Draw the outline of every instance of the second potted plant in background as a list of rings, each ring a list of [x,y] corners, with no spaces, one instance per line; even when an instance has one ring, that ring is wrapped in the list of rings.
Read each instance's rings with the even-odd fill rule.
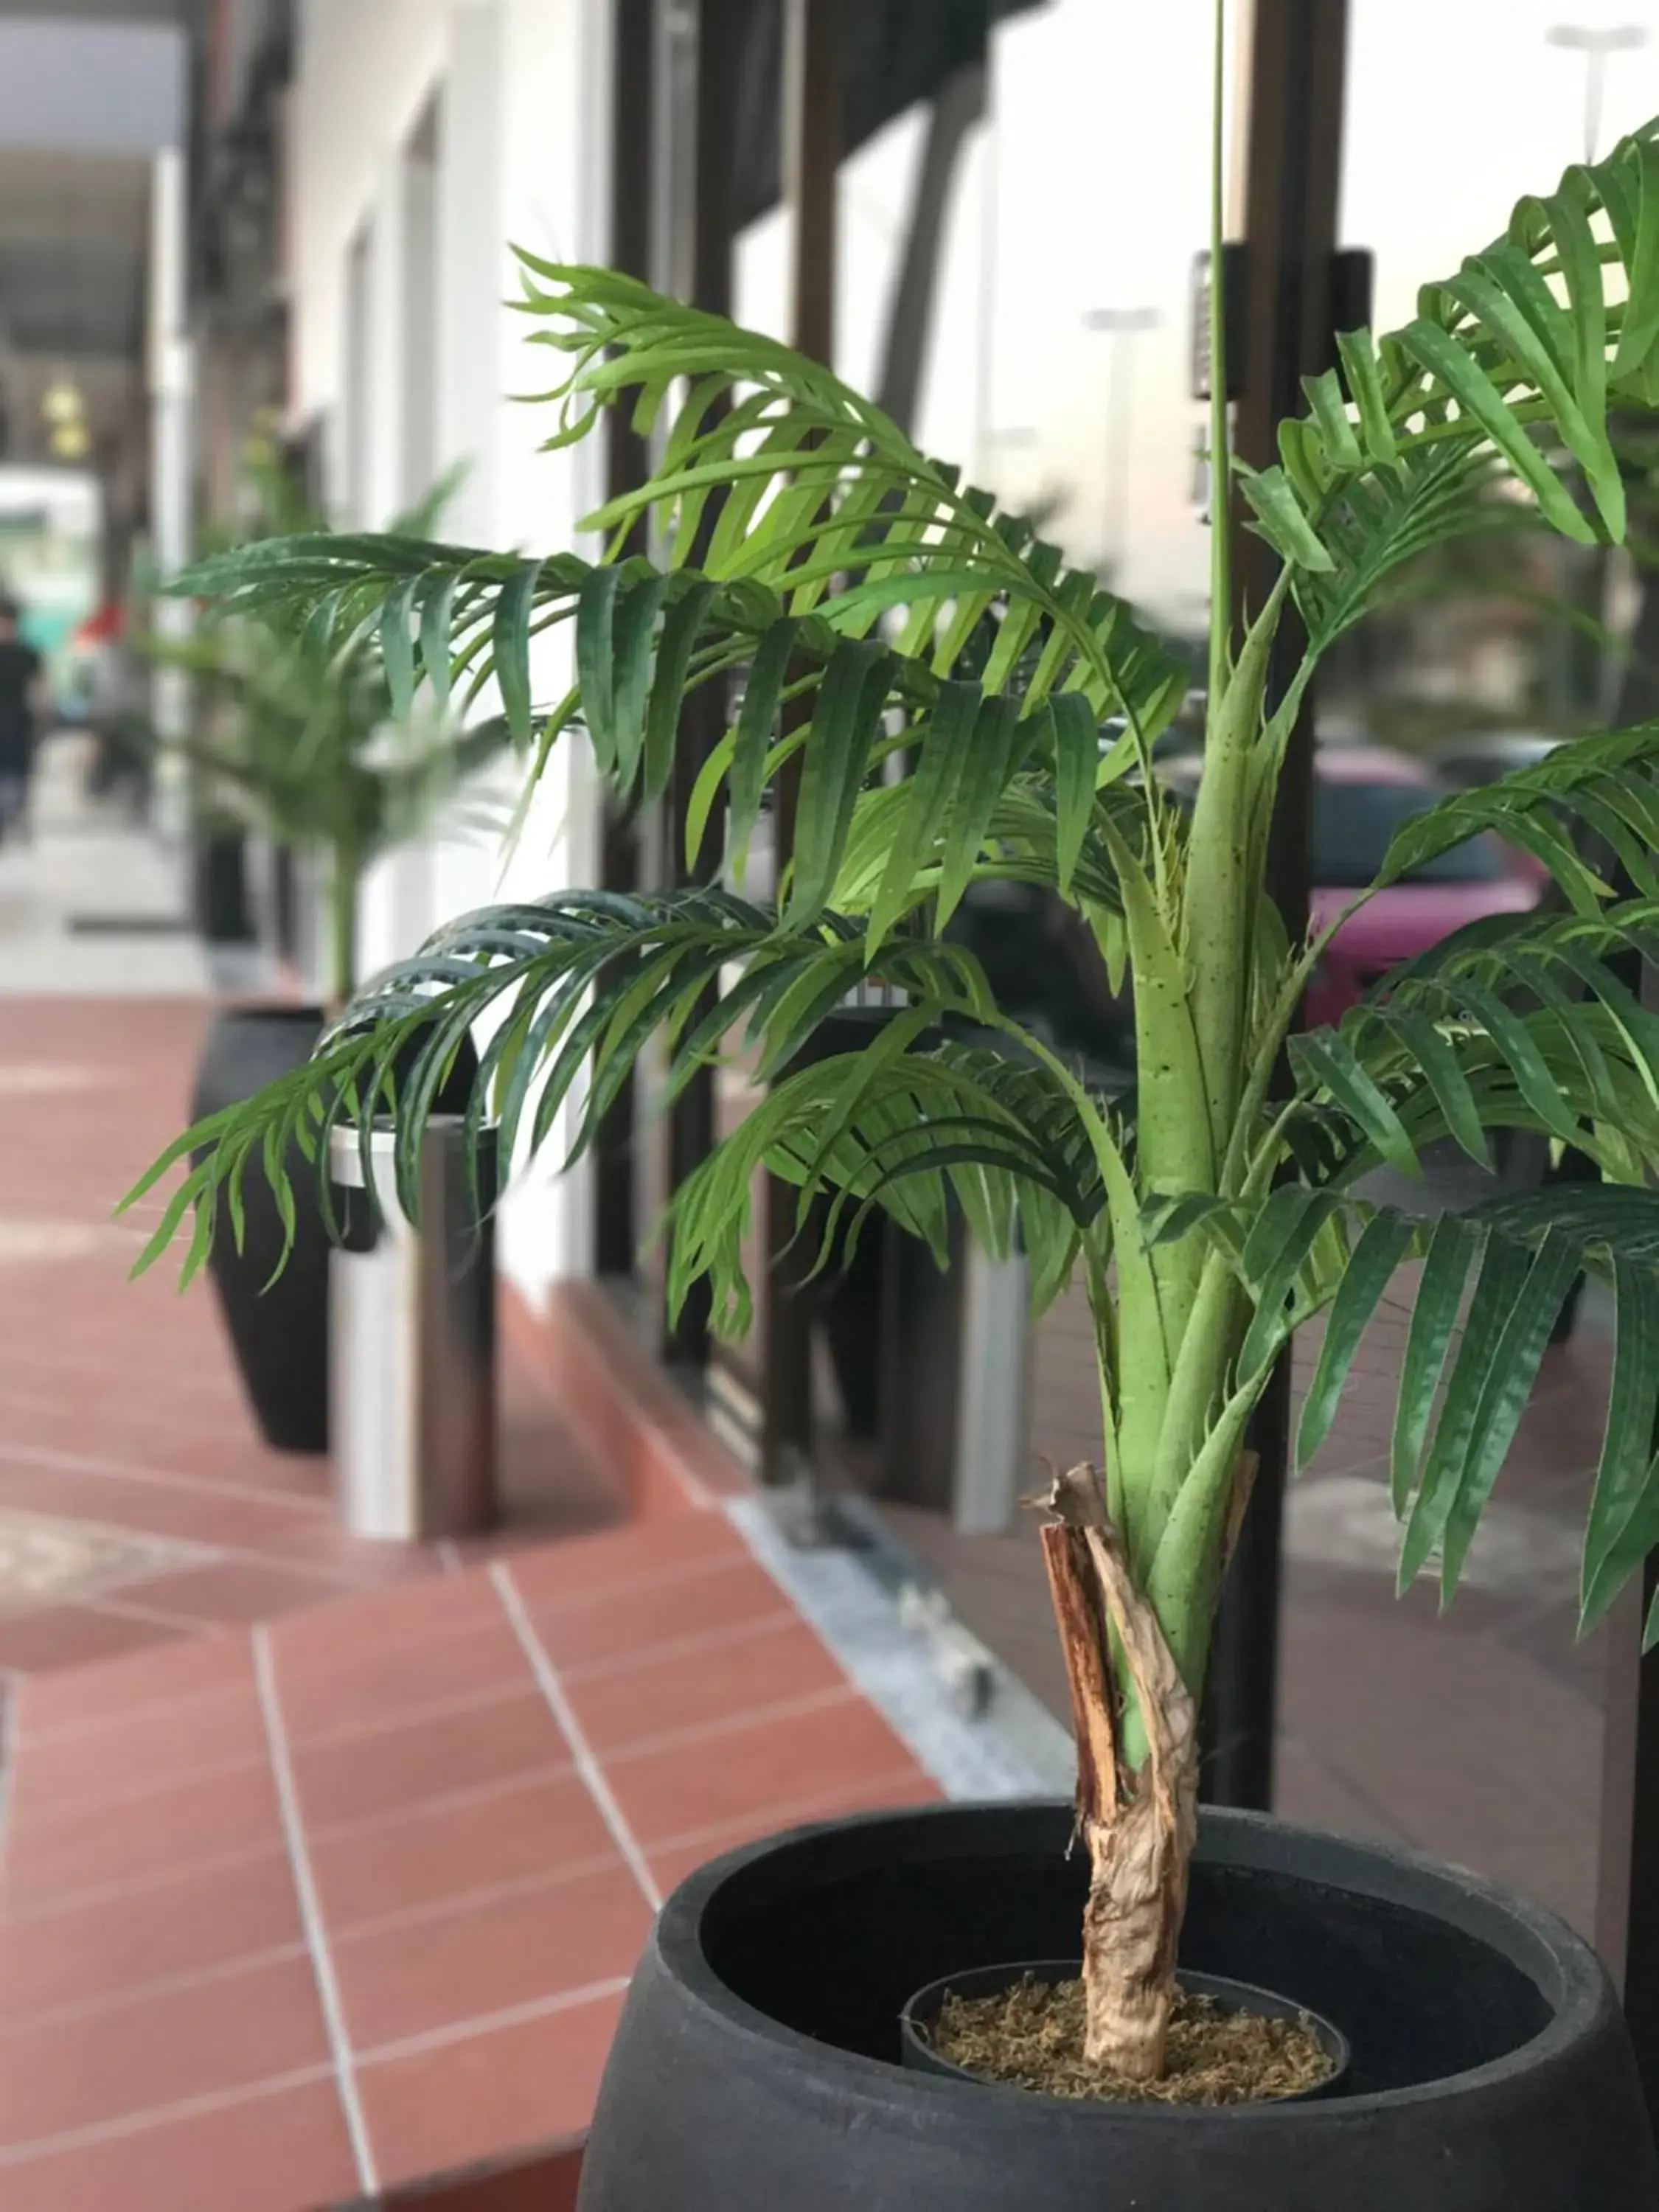
[[[187,639],[150,641],[150,653],[191,678],[192,733],[182,744],[200,811],[263,833],[275,845],[313,863],[324,896],[325,1000],[232,1005],[216,1014],[205,1042],[194,1088],[193,1118],[202,1120],[247,1098],[308,1060],[330,1018],[348,1004],[359,982],[358,901],[366,869],[381,853],[426,828],[444,798],[503,747],[507,731],[498,717],[461,729],[426,696],[417,703],[395,689],[375,637],[319,634],[316,625],[276,612],[250,617],[207,606]],[[209,1264],[251,1403],[264,1440],[275,1449],[320,1454],[328,1449],[329,1237],[313,1180],[300,1171],[292,1216],[275,1204],[269,1183],[254,1176],[220,1202],[242,1218],[219,1219]],[[317,533],[314,518],[296,515],[279,479],[263,470],[256,478],[273,517]],[[414,545],[447,493],[440,491],[395,534]],[[302,1171],[303,1155],[294,1149],[289,1165]]]

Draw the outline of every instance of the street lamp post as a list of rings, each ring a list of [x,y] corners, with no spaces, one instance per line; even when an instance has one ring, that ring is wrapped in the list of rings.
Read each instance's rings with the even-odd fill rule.
[[[1584,158],[1587,164],[1595,161],[1600,137],[1607,64],[1613,54],[1640,48],[1647,43],[1648,31],[1638,25],[1597,27],[1569,24],[1554,26],[1545,33],[1550,45],[1583,54],[1585,61]]]
[[[1105,333],[1111,341],[1106,395],[1106,468],[1103,570],[1113,575],[1122,561],[1127,534],[1127,487],[1131,448],[1133,338],[1158,325],[1160,313],[1152,307],[1093,309],[1084,317],[1085,328]]]

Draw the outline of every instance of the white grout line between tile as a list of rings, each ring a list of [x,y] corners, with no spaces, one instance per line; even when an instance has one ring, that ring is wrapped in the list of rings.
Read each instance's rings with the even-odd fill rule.
[[[95,1455],[80,1454],[49,1447],[7,1443],[0,1445],[0,1461],[68,1473],[78,1473],[182,1491],[206,1498],[214,1497],[297,1515],[306,1522],[325,1516],[330,1509],[328,1501],[167,1470]]]
[[[295,1680],[323,1674],[343,1674],[362,1668],[374,1668],[413,1649],[426,1654],[437,1648],[485,1635],[500,1633],[500,1618],[486,1612],[455,1619],[416,1620],[397,1633],[343,1654],[339,1649],[289,1650],[285,1656],[285,1668]],[[448,1578],[439,1573],[406,1584],[377,1586],[368,1595],[378,1595],[388,1589],[429,1593],[448,1587]],[[294,1626],[307,1626],[307,1615],[280,1616],[269,1624],[281,1632]]]
[[[196,1706],[234,1694],[246,1695],[252,1685],[249,1680],[229,1680],[209,1688],[188,1691],[137,1706],[103,1711],[93,1717],[65,1725],[30,1728],[19,1737],[33,1748],[87,1741],[114,1729],[125,1729],[140,1720],[146,1722],[166,1716],[182,1717]],[[47,1677],[25,1677],[23,1686],[29,1681]],[[224,1632],[228,1640],[232,1632]]]
[[[659,1908],[663,1899],[642,1850],[611,1790],[569,1704],[557,1673],[541,1643],[507,1566],[498,1561],[489,1566],[489,1577],[538,1685],[569,1745],[580,1773],[653,1912]]]
[[[383,2063],[442,2049],[481,2034],[526,2023],[623,1993],[629,1986],[627,1977],[615,1977],[543,1999],[533,2000],[494,2013],[478,2015],[374,2047],[359,2055],[361,2063]]]
[[[412,1820],[488,1803],[574,1777],[578,1767],[568,1757],[557,1762],[516,1771],[507,1775],[415,1800],[391,1809],[361,1814],[343,1821],[311,1821],[307,1831],[315,1839],[330,1841],[407,1825]]]
[[[623,1764],[664,1752],[717,1741],[757,1725],[805,1717],[823,1710],[860,1703],[863,1695],[850,1680],[761,1705],[745,1705],[736,1712],[608,1746],[605,1755],[612,1764]]]
[[[163,2106],[153,2106],[42,2137],[0,2147],[0,2168],[19,2166],[50,2154],[59,2154],[144,2132],[156,2126],[209,2115],[231,2107],[328,2081],[331,2069],[319,2064],[255,2082],[206,2094]]]
[[[234,1870],[270,1856],[281,1846],[260,1845],[245,1847],[169,1866],[150,1875],[29,1898],[6,1899],[5,1910],[8,1919],[21,1922],[36,1922],[167,1888],[200,1876]]]
[[[370,1939],[459,1913],[485,1911],[496,1904],[532,1896],[616,1870],[616,1853],[608,1851],[603,1856],[570,1861],[537,1873],[464,1891],[447,1893],[438,1899],[338,1927],[334,1938],[336,1948],[343,1948],[360,1939]]]
[[[216,1438],[223,1436],[226,1415],[232,1407],[204,1404],[194,1413],[185,1411],[173,1400],[173,1382],[188,1378],[177,1377],[169,1370],[167,1388],[156,1393],[154,1404],[136,1408],[139,1419],[151,1419]],[[73,1389],[73,1384],[64,1384],[56,1395],[19,1389],[0,1372],[0,1409],[10,1412],[19,1408],[61,1417],[64,1410],[64,1391]],[[132,1408],[124,1409],[124,1421],[132,1419]],[[174,1354],[161,1355],[172,1360]]]
[[[568,1684],[600,1680],[664,1662],[685,1659],[801,1626],[801,1618],[793,1607],[781,1604],[776,1609],[718,1628],[702,1631],[562,1669],[562,1678]]]
[[[48,1833],[82,1825],[89,1820],[115,1814],[173,1790],[262,1768],[266,1763],[263,1753],[257,1752],[211,1760],[201,1765],[169,1772],[162,1779],[148,1778],[106,1791],[62,1800],[54,1792],[49,1809],[31,1820],[31,1834],[44,1827]]]
[[[620,1577],[599,1579],[580,1589],[524,1601],[536,1613],[561,1613],[605,1604],[616,1598],[661,1588],[674,1588],[756,1565],[751,1552],[734,1547],[699,1558],[649,1568]]]
[[[572,1776],[581,1771],[574,1758],[521,1769],[483,1782],[416,1799],[392,1809],[363,1814],[343,1820],[309,1821],[306,1832],[314,1840],[332,1840],[403,1825],[411,1819],[461,1809]],[[720,1738],[754,1725],[797,1717],[857,1700],[860,1694],[850,1680],[708,1720],[626,1740],[607,1747],[605,1757],[614,1765]],[[169,1774],[163,1783],[144,1783],[56,1807],[43,1824],[49,1832],[117,1812],[173,1787],[249,1771],[265,1763],[263,1755],[222,1759],[205,1766]],[[426,1709],[395,1726],[419,1727],[435,1716]],[[308,1754],[319,1747],[314,1740],[289,1747],[290,1756]],[[534,1692],[546,1697],[538,1680]]]
[[[837,1789],[825,1790],[763,1808],[767,1830],[777,1830],[859,1806],[866,1793],[896,1788],[925,1779],[914,1763],[907,1763]],[[646,1848],[653,1854],[708,1845],[712,1855],[722,1846],[746,1840],[757,1834],[753,1817],[747,1815],[650,1838]]]
[[[332,1749],[372,1737],[389,1735],[537,1694],[533,1686],[516,1681],[450,1698],[422,1703],[368,1721],[359,1721],[325,1735],[307,1735],[295,1747],[307,1754]]]
[[[223,1381],[216,1376],[198,1376],[177,1364],[181,1347],[178,1343],[126,1338],[124,1328],[124,1348],[174,1363],[168,1375],[167,1396],[176,1389],[185,1389],[204,1397],[218,1397],[226,1411],[240,1410],[234,1388],[228,1389]],[[107,1378],[107,1360],[64,1353],[52,1348],[31,1344],[25,1352],[0,1352],[0,1398],[8,1394],[14,1368],[32,1372],[43,1366]],[[250,1434],[250,1445],[257,1440]]]
[[[295,1942],[243,1954],[215,1964],[107,1990],[103,1994],[0,2017],[0,2043],[11,2037],[31,2034],[46,2027],[84,2018],[106,2015],[129,2006],[234,1979],[239,1975],[306,1956],[304,1943]]]
[[[334,2063],[336,2082],[362,2191],[372,2197],[379,2188],[373,2149],[359,2094],[342,2001],[305,1838],[266,1631],[262,1626],[253,1629],[252,1642],[256,1684],[266,1732],[283,1827],[301,1916]]]
[[[120,1582],[62,1600],[64,1606],[173,1631],[181,1635],[200,1635],[223,1629],[228,1624],[201,1616],[169,1612],[118,1596],[117,1591],[143,1588],[146,1582],[181,1571],[175,1565],[146,1571]],[[214,1565],[191,1560],[184,1571],[193,1571],[199,1564]],[[57,1610],[56,1606],[49,1605],[42,1610]]]
[[[378,1579],[362,1579],[349,1568],[301,1554],[220,1543],[209,1544],[77,1512],[33,1507],[12,1510],[34,1519],[71,1522],[76,1527],[120,1540],[149,1541],[182,1555],[125,1576],[118,1587],[139,1587],[142,1583],[224,1565],[248,1565],[328,1584],[343,1599],[411,1586]],[[197,1633],[220,1633],[234,1631],[245,1624],[197,1620]],[[64,1605],[81,1601],[72,1597],[55,1601]],[[34,1610],[49,1610],[53,1601],[47,1601]],[[96,1602],[95,1591],[85,1601]],[[0,1460],[6,1449],[0,1445]]]

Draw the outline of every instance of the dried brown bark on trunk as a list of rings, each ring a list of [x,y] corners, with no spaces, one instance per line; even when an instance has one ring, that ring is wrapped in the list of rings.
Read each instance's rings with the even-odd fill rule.
[[[1096,1472],[1080,1466],[1057,1478],[1047,1504],[1055,1517],[1041,1533],[1068,1677],[1078,1746],[1077,1826],[1090,1859],[1090,1885],[1082,1936],[1087,2055],[1132,2080],[1155,2080],[1163,2073],[1169,2017],[1176,1996],[1175,1964],[1197,1826],[1196,1711],[1151,1605],[1133,1584],[1121,1539],[1109,1524]],[[1146,1758],[1133,1773],[1125,1763],[1122,1682],[1133,1691],[1147,1745]]]

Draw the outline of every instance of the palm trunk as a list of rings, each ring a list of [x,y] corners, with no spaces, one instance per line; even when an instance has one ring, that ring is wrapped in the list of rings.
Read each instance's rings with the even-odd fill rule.
[[[1090,1861],[1090,1886],[1082,1931],[1086,2057],[1133,2081],[1156,2081],[1164,2070],[1167,2030],[1176,1993],[1176,1961],[1196,1831],[1198,1751],[1195,1709],[1150,1602],[1133,1585],[1121,1540],[1109,1523],[1094,1470],[1079,1467],[1056,1480],[1048,1504],[1056,1518],[1042,1533],[1070,1687],[1078,1746],[1077,1822]]]
[[[332,853],[329,890],[330,939],[328,951],[330,985],[329,996],[330,1012],[339,1012],[350,1000],[356,986],[357,926],[356,908],[359,873],[356,854],[344,842],[336,843]]]

